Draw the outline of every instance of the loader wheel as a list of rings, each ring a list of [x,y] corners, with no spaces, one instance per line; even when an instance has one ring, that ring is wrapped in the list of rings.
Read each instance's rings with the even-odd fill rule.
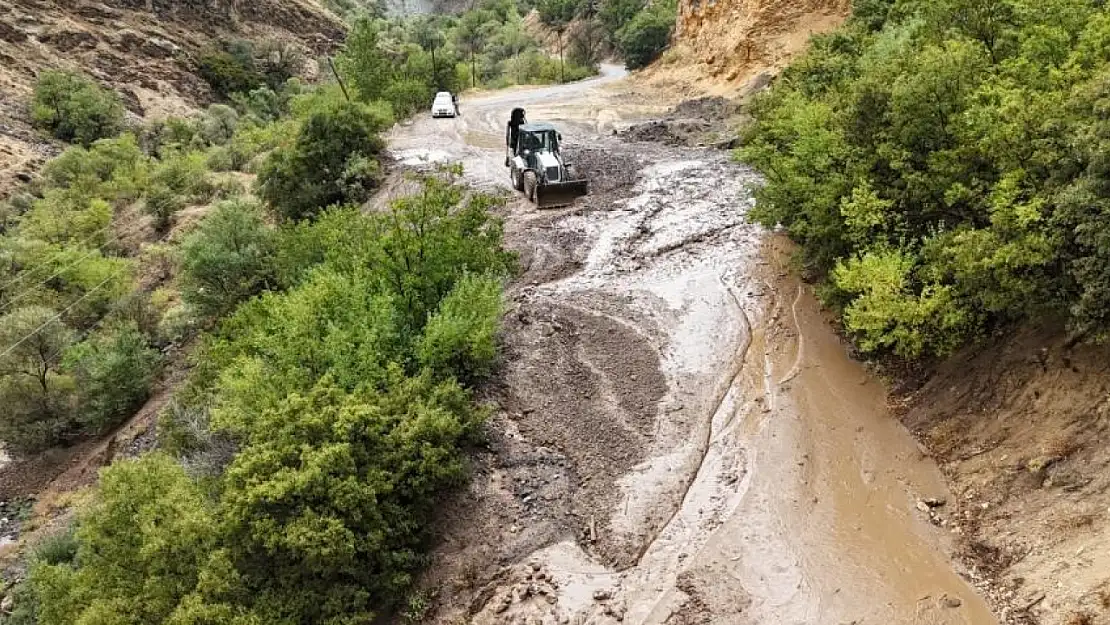
[[[520,171],[519,171],[514,168],[511,171],[512,186],[515,190],[519,192],[524,190],[524,183],[523,178]]]
[[[534,171],[529,170],[524,172],[523,177],[523,182],[524,192],[529,201],[535,202],[536,197],[537,177]]]

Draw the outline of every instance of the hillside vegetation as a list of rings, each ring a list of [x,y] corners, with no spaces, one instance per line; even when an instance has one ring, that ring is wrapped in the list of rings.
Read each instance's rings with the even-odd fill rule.
[[[616,53],[631,70],[645,67],[661,55],[666,48],[674,31],[677,14],[677,0],[663,0],[652,2],[641,0],[608,0],[600,3],[594,0],[535,0],[534,7],[542,24],[557,33],[556,44],[574,63],[591,64],[607,54]]]
[[[1015,322],[1065,318],[1076,338],[1103,339],[1110,328],[1110,173],[1105,164],[1107,124],[1104,116],[1110,95],[1110,14],[1102,3],[1085,0],[858,0],[849,23],[834,33],[816,37],[811,50],[787,69],[773,89],[754,104],[755,121],[738,156],[766,175],[754,216],[768,226],[781,224],[800,245],[803,265],[822,285],[822,298],[842,312],[844,325],[864,351],[911,357],[946,354]]]
[[[501,225],[489,213],[502,199],[464,189],[454,168],[419,177],[420,191],[368,216],[359,209],[383,180],[381,133],[396,120],[428,105],[433,91],[473,78],[498,84],[509,72],[530,80],[555,80],[555,61],[545,56],[533,66],[515,66],[500,36],[521,26],[514,5],[501,2],[454,18],[358,19],[335,62],[346,84],[309,85],[296,77],[307,58],[298,48],[273,41],[224,40],[204,50],[199,64],[205,80],[222,101],[193,116],[140,124],[125,118],[120,95],[76,71],[43,71],[27,108],[39,131],[73,144],[2,206],[0,298],[0,396],[8,407],[0,419],[0,437],[12,451],[26,454],[111,431],[143,404],[166,366],[182,368],[185,351],[193,370],[160,418],[158,451],[105,468],[91,502],[69,527],[31,546],[26,577],[11,592],[13,611],[0,614],[2,623],[47,625],[95,622],[176,623],[366,623],[385,611],[404,609],[412,577],[422,567],[436,498],[466,478],[466,446],[477,442],[484,413],[468,390],[495,367],[502,283],[512,273],[515,259],[501,248]],[[541,54],[523,38],[523,54]]]

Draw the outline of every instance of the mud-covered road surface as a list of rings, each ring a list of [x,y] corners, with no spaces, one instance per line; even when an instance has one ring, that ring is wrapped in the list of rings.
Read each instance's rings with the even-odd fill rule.
[[[497,382],[486,391],[498,408],[491,421],[489,450],[479,454],[471,487],[444,505],[440,546],[423,582],[431,607],[428,622],[491,624],[624,623],[645,624],[993,624],[998,622],[949,559],[943,532],[929,524],[921,500],[945,498],[942,476],[905,430],[886,413],[884,388],[848,356],[808,290],[789,276],[786,243],[745,221],[758,177],[724,152],[618,141],[611,132],[622,121],[649,118],[673,103],[656,94],[649,105],[620,70],[606,66],[603,77],[583,83],[464,99],[458,120],[420,119],[393,132],[390,151],[401,164],[462,161],[470,185],[509,190],[504,160],[504,124],[513,105],[526,107],[529,120],[557,123],[576,167],[591,180],[591,195],[564,209],[538,211],[517,194],[505,207],[506,239],[521,254],[522,276],[509,288],[504,337],[506,357]]]

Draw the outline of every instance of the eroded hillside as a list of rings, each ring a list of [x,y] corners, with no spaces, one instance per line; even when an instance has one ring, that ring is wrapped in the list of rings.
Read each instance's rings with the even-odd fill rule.
[[[775,74],[806,48],[810,35],[832,31],[845,20],[850,11],[850,0],[679,0],[678,17],[672,48],[649,73],[652,77],[672,81],[697,83],[703,91],[729,93],[761,73]]]
[[[212,97],[208,86],[197,74],[196,56],[207,45],[224,38],[274,38],[297,41],[309,53],[320,54],[335,48],[343,34],[342,22],[310,0],[122,0],[90,1],[76,0],[13,0],[0,3],[0,198],[12,192],[13,180],[29,180],[31,175],[55,149],[29,126],[27,104],[36,75],[47,67],[80,70],[117,90],[131,114],[147,118],[182,113]]]

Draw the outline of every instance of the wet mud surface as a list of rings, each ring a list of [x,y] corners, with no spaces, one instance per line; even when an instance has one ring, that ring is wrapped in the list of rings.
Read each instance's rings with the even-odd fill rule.
[[[905,430],[886,411],[884,389],[848,356],[806,288],[788,277],[785,244],[745,220],[759,178],[722,151],[619,141],[611,132],[615,125],[646,118],[653,110],[622,98],[618,71],[598,81],[464,100],[461,119],[417,121],[394,132],[389,145],[396,162],[409,167],[459,160],[473,186],[509,192],[500,136],[508,109],[525,105],[530,120],[559,124],[577,169],[591,180],[591,194],[568,208],[540,212],[517,195],[504,208],[507,244],[521,254],[522,273],[508,291],[501,373],[482,393],[497,408],[490,422],[488,448],[477,454],[470,486],[444,505],[439,545],[423,584],[433,601],[429,623],[581,623],[694,624],[884,623],[993,625],[995,620],[946,555],[949,546],[914,504],[921,497],[945,497],[943,478]]]

